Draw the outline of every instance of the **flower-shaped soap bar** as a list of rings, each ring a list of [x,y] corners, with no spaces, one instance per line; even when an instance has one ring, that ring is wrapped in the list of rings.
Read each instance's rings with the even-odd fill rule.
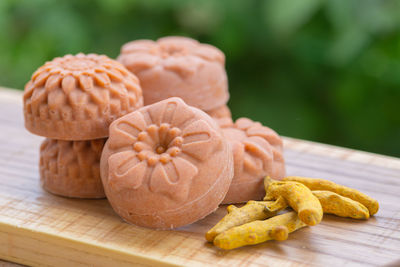
[[[225,119],[226,118],[231,119],[232,115],[231,116],[231,112],[228,106],[226,105],[224,105],[217,108],[207,111],[207,114],[211,116],[213,119],[217,119],[217,120],[221,119]]]
[[[179,98],[170,98],[142,108],[122,117],[111,124],[110,135],[103,152],[101,162],[101,175],[107,197],[116,212],[127,221],[137,225],[160,229],[173,228],[188,224],[202,218],[215,210],[224,198],[233,176],[233,159],[232,152],[228,143],[222,136],[216,123],[206,114],[199,109],[188,106]]]
[[[217,108],[226,104],[229,98],[227,79],[225,68],[225,56],[220,50],[213,46],[206,44],[202,44],[195,40],[184,37],[165,37],[156,41],[146,40],[140,40],[129,42],[122,47],[118,60],[139,78],[143,91],[145,105],[151,104],[161,100],[176,96],[182,98],[187,104],[201,109],[207,111]]]
[[[44,189],[54,194],[70,197],[83,198],[103,198],[105,196],[100,176],[100,159],[103,147],[106,139],[98,139],[90,141],[66,141],[50,139],[46,138],[43,142],[40,149],[40,167],[41,183]]]
[[[86,140],[107,137],[109,124],[117,118],[138,108],[143,106],[143,98],[138,79],[120,63],[105,56],[77,54],[76,56],[68,55],[48,62],[37,70],[25,87],[24,98],[24,107],[25,125],[28,130],[35,134],[55,139],[70,140]]]
[[[221,119],[218,121],[222,129],[223,134],[232,145],[234,160],[234,177],[230,188],[223,202],[223,204],[245,202],[251,200],[259,200],[263,198],[265,194],[263,183],[264,177],[268,175],[272,178],[277,179],[282,179],[285,174],[285,167],[283,155],[283,147],[282,140],[276,132],[271,129],[249,119],[245,118],[240,118],[234,123],[228,119]]]

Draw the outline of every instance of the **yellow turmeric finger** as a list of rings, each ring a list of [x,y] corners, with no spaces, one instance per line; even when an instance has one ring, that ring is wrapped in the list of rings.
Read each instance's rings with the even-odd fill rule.
[[[261,202],[260,200],[260,203],[264,203],[265,208],[267,211],[267,212],[271,213],[275,212],[274,216],[276,213],[288,207],[288,205],[285,199],[281,196],[280,196],[274,201],[267,201]],[[269,217],[271,217],[270,215]],[[265,217],[264,219],[266,219]]]
[[[296,211],[298,212],[298,215],[301,220],[308,225],[312,226],[318,224],[322,219],[323,215],[323,211],[321,205],[319,201],[312,193],[307,187],[300,183],[294,182],[272,181],[267,184],[266,189],[266,195],[264,199],[265,201],[277,199],[280,196],[284,198],[288,204],[290,206]]]
[[[224,217],[211,229],[207,232],[205,236],[207,241],[212,242],[217,235],[233,227],[257,220],[262,220],[274,216],[281,210],[285,209],[287,206],[286,201],[282,198],[280,198],[275,201],[251,201],[247,202],[247,204],[240,208],[238,208],[233,205],[227,207],[228,214]]]
[[[289,231],[287,227],[285,226],[276,226],[275,228],[271,230],[270,235],[273,240],[282,241],[286,240],[288,237]]]
[[[333,214],[342,217],[348,217],[356,219],[369,219],[369,212],[367,208],[362,204],[349,198],[340,195],[330,191],[311,191],[317,197],[320,202],[324,212],[325,213]]]
[[[306,226],[299,218],[296,212],[292,211],[281,215],[279,215],[263,221],[259,220],[255,221],[232,228],[216,236],[214,240],[214,245],[220,248],[228,250],[248,245],[258,244],[270,240],[286,240],[288,234],[302,227]]]
[[[266,176],[264,179],[264,188],[267,193],[268,189],[268,188],[270,184],[274,182],[278,182],[280,180],[276,180],[269,177],[271,176]]]
[[[371,216],[377,213],[379,209],[379,205],[378,201],[359,191],[342,185],[340,185],[330,181],[322,179],[311,178],[303,177],[291,176],[283,179],[283,181],[293,181],[301,183],[308,187],[311,190],[324,190],[333,192],[345,197],[349,198],[362,204],[368,209]]]

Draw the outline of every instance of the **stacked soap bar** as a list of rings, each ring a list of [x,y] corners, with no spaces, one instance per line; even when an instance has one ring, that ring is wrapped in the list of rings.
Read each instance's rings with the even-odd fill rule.
[[[114,210],[125,220],[136,225],[158,229],[171,229],[195,222],[216,210],[221,203],[234,203],[261,199],[265,193],[262,182],[266,174],[277,180],[285,176],[285,168],[282,152],[282,140],[273,130],[249,119],[242,118],[233,123],[228,105],[229,96],[224,54],[217,48],[186,37],[165,37],[156,41],[144,40],[133,41],[123,46],[117,62],[104,56],[81,54],[54,59],[38,69],[26,86],[24,96],[24,111],[26,128],[33,133],[47,137],[41,146],[40,171],[43,188],[55,194],[71,197],[90,198],[107,197]]]
[[[139,40],[130,42],[122,46],[118,59],[129,70],[139,78],[143,90],[144,100],[144,104],[147,105],[172,97],[180,97],[189,105],[201,109],[212,116],[219,117],[231,117],[230,109],[226,105],[229,99],[227,74],[225,68],[225,57],[222,51],[213,46],[207,44],[203,44],[193,39],[184,37],[172,37],[161,38],[156,41],[146,40]]]
[[[231,113],[227,105],[229,98],[227,75],[225,68],[225,57],[222,51],[210,45],[200,43],[195,40],[184,37],[164,37],[156,41],[146,40],[139,40],[130,42],[122,46],[118,60],[139,78],[143,92],[145,106],[173,96],[182,98],[188,104],[203,110],[216,120],[222,129],[222,133],[232,146],[234,161],[234,176],[231,187],[223,203],[232,203],[245,202],[252,199],[259,200],[265,195],[263,184],[263,178],[267,175],[275,179],[282,179],[285,174],[285,168],[283,156],[283,146],[281,138],[271,129],[249,119],[242,118],[233,123],[231,117]]]
[[[120,63],[105,56],[77,54],[79,55],[67,55],[61,58],[56,58],[39,68],[32,76],[31,80],[27,83],[23,97],[24,103],[25,126],[32,133],[46,137],[40,148],[40,166],[41,182],[44,189],[52,193],[63,196],[82,198],[100,198],[105,197],[100,177],[100,158],[103,146],[108,136],[108,129],[111,122],[120,117],[142,106],[143,102],[142,92],[137,77],[131,73]]]

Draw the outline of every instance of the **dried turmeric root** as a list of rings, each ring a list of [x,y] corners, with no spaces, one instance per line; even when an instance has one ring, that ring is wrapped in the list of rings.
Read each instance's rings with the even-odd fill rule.
[[[296,212],[292,211],[281,215],[278,215],[269,219],[262,221],[259,220],[244,224],[240,226],[234,227],[216,236],[214,240],[214,245],[220,248],[227,250],[249,245],[261,243],[270,240],[277,240],[281,241],[287,239],[289,233],[306,226],[299,218]]]
[[[340,195],[330,191],[312,191],[313,195],[317,197],[321,204],[324,213],[333,214],[342,217],[348,217],[356,219],[369,219],[369,212],[367,208],[362,204],[349,198]]]
[[[311,178],[303,177],[291,176],[283,179],[283,181],[289,181],[298,182],[305,185],[311,190],[324,190],[333,192],[345,197],[349,198],[362,204],[368,209],[371,216],[377,213],[379,209],[379,205],[378,201],[359,191],[342,185],[340,185],[330,181],[322,179]]]
[[[240,208],[238,208],[233,205],[227,207],[228,214],[224,217],[211,229],[207,232],[205,236],[207,241],[212,242],[217,235],[233,227],[257,220],[263,220],[270,217],[274,216],[281,210],[285,209],[287,205],[286,201],[282,198],[279,198],[275,201],[251,201],[247,202],[247,204]]]
[[[264,199],[266,201],[275,200],[280,196],[284,198],[290,207],[297,211],[300,219],[306,224],[312,226],[316,225],[321,222],[323,215],[323,211],[321,205],[319,201],[312,193],[307,187],[300,183],[288,181],[275,181],[266,176],[265,181],[265,187],[266,195]]]

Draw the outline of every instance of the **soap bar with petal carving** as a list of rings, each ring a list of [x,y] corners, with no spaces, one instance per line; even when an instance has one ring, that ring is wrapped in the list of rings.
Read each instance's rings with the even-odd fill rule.
[[[170,36],[158,39],[157,41],[145,40],[138,40],[127,43],[122,48],[118,60],[139,78],[143,92],[145,106],[170,97],[180,97],[189,105],[208,111],[219,107],[226,104],[229,98],[227,78],[225,67],[225,56],[220,50],[213,46],[207,44],[203,44],[191,38]]]
[[[233,157],[230,145],[222,135],[219,128],[212,118],[202,111],[186,104],[179,98],[174,97],[153,104],[126,115],[113,122],[110,127],[110,136],[104,148],[101,160],[101,176],[107,197],[115,211],[126,221],[141,226],[159,229],[170,229],[192,223],[206,216],[215,210],[225,197],[233,176]]]
[[[226,105],[224,105],[217,108],[216,108],[205,112],[213,118],[216,119],[221,119],[226,118],[230,119],[232,117],[231,112],[228,106]]]
[[[39,68],[32,76],[31,80],[26,84],[24,95],[24,109],[25,125],[28,130],[35,134],[55,139],[68,140],[88,140],[107,137],[110,123],[121,116],[143,106],[143,96],[137,77],[131,73],[120,63],[105,56],[78,54],[74,56],[68,55],[61,58],[56,58]]]
[[[245,118],[240,118],[234,123],[229,119],[218,119],[218,121],[224,135],[232,146],[234,158],[234,177],[230,188],[223,202],[224,204],[245,202],[251,200],[259,200],[263,198],[265,194],[263,183],[264,177],[268,175],[272,178],[277,179],[282,179],[285,175],[285,167],[283,155],[283,147],[282,140],[276,132],[271,129],[249,119]]]
[[[100,159],[103,147],[106,139],[99,139],[88,141],[66,141],[50,139],[46,138],[43,142],[40,149],[40,164],[39,162],[41,181],[42,187],[46,190],[54,194],[68,197],[81,198],[104,198],[105,196],[100,176]]]

